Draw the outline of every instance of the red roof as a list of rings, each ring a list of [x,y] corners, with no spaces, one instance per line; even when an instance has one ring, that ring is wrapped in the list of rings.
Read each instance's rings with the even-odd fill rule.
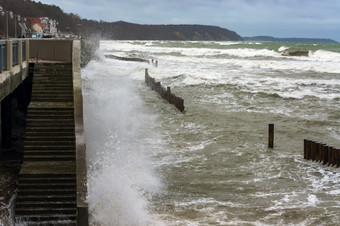
[[[32,25],[37,24],[41,27],[42,27],[43,29],[44,25],[41,21],[39,17],[28,17],[27,19],[30,24]]]

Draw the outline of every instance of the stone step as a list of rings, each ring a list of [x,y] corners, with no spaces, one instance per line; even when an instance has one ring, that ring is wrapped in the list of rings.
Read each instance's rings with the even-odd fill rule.
[[[46,74],[54,73],[67,72],[72,73],[72,66],[62,65],[58,66],[40,66],[34,68],[34,72],[39,73],[48,73]]]
[[[40,91],[45,91],[47,89],[50,91],[61,91],[65,90],[67,91],[71,91],[73,90],[73,86],[69,85],[62,85],[64,84],[56,85],[51,84],[49,85],[42,85],[36,84],[38,85],[33,85],[33,88],[34,90],[39,92]]]
[[[29,112],[27,115],[27,119],[51,119],[49,118],[54,119],[66,119],[64,118],[70,119],[74,119],[74,114],[70,114],[66,113],[67,114],[63,113],[65,114],[62,113],[60,114],[54,113],[55,114],[50,113],[42,114],[44,113],[38,114],[40,113],[34,113],[34,114]]]
[[[31,102],[31,103],[28,108],[28,110],[37,111],[43,110],[46,111],[61,111],[74,110],[74,106],[72,105],[64,105],[60,106],[54,105],[42,105],[37,103]]]
[[[34,216],[30,215],[29,216],[23,215],[19,217],[15,217],[18,225],[39,226],[45,226],[49,225],[58,226],[76,226],[76,216],[74,215],[66,215],[60,216],[57,214],[49,214],[51,215],[46,215],[42,216],[38,215]],[[21,220],[20,217],[24,219],[26,220]],[[24,221],[26,223],[21,223]]]
[[[42,62],[44,63],[38,63],[34,64],[34,68],[61,68],[70,67],[70,68],[72,67],[72,63],[62,62],[50,63],[46,63]]]
[[[23,195],[18,195],[16,199],[16,202],[39,202],[43,201],[52,202],[63,202],[76,201],[76,196],[72,194],[73,195],[29,195],[21,196]]]
[[[70,189],[59,189],[55,188],[45,189],[38,189],[36,188],[32,189],[28,189],[18,190],[18,195],[23,196],[41,195],[39,196],[53,195],[57,196],[64,195],[70,195],[75,194],[76,190],[76,188],[74,187]]]
[[[73,97],[73,90],[52,90],[48,89],[50,90],[37,90],[33,92],[32,91],[32,96],[49,95],[47,96],[58,95],[72,95]]]
[[[20,190],[31,189],[48,189],[52,188],[61,189],[75,189],[76,185],[75,183],[42,183],[38,184],[32,183],[21,183],[23,184],[19,184],[19,186],[18,186]]]
[[[42,95],[51,97],[56,96],[73,96],[73,90],[52,90],[48,89],[50,90],[43,90],[36,92],[32,92],[32,96],[40,96]]]
[[[47,137],[52,136],[50,137],[58,136],[56,137],[71,136],[75,136],[74,130],[75,129],[71,128],[68,130],[66,130],[62,128],[57,130],[58,129],[52,128],[54,129],[34,129],[36,130],[29,129],[31,130],[26,130],[26,136],[31,137],[39,137],[44,136],[42,137]]]
[[[41,75],[48,74],[57,74],[55,75],[62,74],[60,75],[68,74],[72,74],[72,67],[53,67],[55,68],[49,67],[43,68],[41,67],[37,67],[39,68],[35,68],[34,72],[36,73],[33,75],[39,74],[43,74]]]
[[[26,131],[26,135],[29,136],[67,136],[71,136],[75,134],[74,128],[69,127],[67,128],[63,128],[61,127],[57,128],[53,127],[49,128],[45,128],[41,127],[42,128],[37,127],[35,128],[31,128],[27,130]]]
[[[61,203],[57,201],[50,200],[42,201],[28,201],[18,200],[20,201],[16,203],[22,206],[60,206],[71,207],[76,205],[76,201],[74,198],[73,200],[63,201],[65,202]],[[54,186],[59,186],[58,184],[54,184]],[[38,185],[34,184],[32,185],[36,186]],[[75,184],[71,186],[76,186]]]
[[[38,151],[45,150],[58,151],[62,150],[63,151],[73,151],[75,150],[75,146],[73,145],[42,145],[38,146],[34,145],[25,145],[25,151],[33,151],[31,150]]]
[[[73,108],[68,109],[58,108],[51,108],[53,109],[45,108],[34,108],[36,109],[29,108],[27,113],[28,115],[31,114],[62,114],[69,115],[67,114],[73,115],[74,113],[74,112]]]
[[[75,137],[74,135],[72,136],[32,136],[34,137],[26,135],[25,137],[25,141],[74,141]]]
[[[42,81],[40,82],[35,82],[33,86],[34,87],[38,87],[36,88],[43,87],[66,87],[70,88],[71,91],[73,89],[73,85],[72,82],[60,82],[48,81],[44,82]]]
[[[32,95],[31,99],[34,101],[39,102],[42,100],[47,100],[49,102],[54,102],[56,100],[60,100],[64,99],[65,101],[63,102],[73,102],[73,95],[69,94],[61,94],[51,95],[45,94],[47,95],[38,94],[40,95]]]
[[[75,141],[74,140],[70,141],[55,141],[51,140],[39,141],[26,141],[25,139],[25,145],[35,145],[36,147],[40,146],[53,145],[75,145]]]
[[[58,84],[62,83],[69,84],[73,84],[73,80],[71,76],[65,77],[46,76],[43,76],[39,77],[35,77],[33,80],[33,84],[38,84],[51,83]]]
[[[65,94],[62,90],[62,92],[48,93],[43,93],[43,92],[38,94],[34,94],[33,92],[32,97],[33,98],[50,98],[52,99],[57,97],[58,98],[72,98],[73,100],[73,93],[65,92]]]
[[[35,127],[56,128],[64,127],[69,127],[74,126],[74,121],[53,121],[33,120],[29,120],[26,125],[32,126],[32,128]]]
[[[54,155],[65,155],[65,156],[69,155],[73,156],[75,155],[75,151],[73,150],[66,151],[62,150],[26,150],[25,152],[25,156],[32,155],[41,155],[45,156]]]
[[[47,177],[36,177],[38,176],[32,177],[26,177],[21,174],[18,180],[19,182],[19,187],[21,183],[22,184],[34,184],[38,186],[41,184],[47,184],[45,183],[52,184],[76,184],[76,178],[74,177],[59,177],[61,176],[55,177],[51,176]]]
[[[60,122],[56,122],[50,121],[52,122],[44,121],[29,121],[25,124],[28,125],[33,129],[38,128],[43,128],[41,127],[48,128],[54,128],[58,129],[63,128],[68,128],[73,126],[74,128],[74,122],[64,122],[58,121]]]
[[[66,119],[57,119],[47,118],[45,119],[29,119],[28,122],[31,123],[35,123],[33,122],[37,123],[39,122],[43,123],[56,122],[57,124],[60,123],[74,123],[74,119],[70,118]]]
[[[74,116],[74,114],[73,110],[71,111],[59,111],[57,110],[53,111],[47,110],[41,109],[43,110],[35,110],[37,111],[28,110],[27,114],[27,118],[28,117],[34,116],[32,117],[41,116],[48,116],[52,117],[57,116],[64,116],[68,117],[70,116]]]
[[[43,91],[47,89],[50,90],[66,90],[71,91],[73,90],[73,86],[72,84],[64,83],[56,83],[50,82],[52,83],[34,83],[32,86],[33,90],[38,91]]]
[[[73,81],[72,74],[69,72],[68,74],[65,70],[65,73],[61,73],[55,74],[56,73],[42,74],[35,74],[33,78],[35,80],[33,81],[44,80],[68,80]]]
[[[34,78],[41,76],[46,76],[63,77],[68,76],[72,78],[72,69],[64,69],[57,71],[59,70],[54,70],[46,69],[48,70],[44,69],[46,70],[35,70]]]
[[[17,216],[24,215],[35,215],[33,216],[39,215],[56,214],[65,215],[63,214],[70,215],[76,215],[76,208],[16,208],[15,212]]]
[[[43,156],[33,155],[29,156],[25,155],[24,156],[23,160],[26,161],[75,161],[75,155],[73,156],[64,155],[58,156],[60,155]]]
[[[59,103],[67,102],[71,103],[73,102],[73,98],[38,98],[32,97],[31,99],[32,101],[47,102],[47,103],[50,102],[61,102]]]

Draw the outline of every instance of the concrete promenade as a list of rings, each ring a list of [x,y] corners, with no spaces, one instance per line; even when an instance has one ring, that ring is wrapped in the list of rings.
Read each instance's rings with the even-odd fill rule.
[[[87,188],[86,152],[83,119],[83,106],[81,84],[80,63],[81,47],[80,40],[30,39],[25,39],[25,51],[19,50],[17,55],[21,60],[14,67],[11,62],[11,53],[7,53],[7,67],[0,75],[0,97],[2,102],[29,77],[33,76],[31,91],[28,106],[26,112],[26,134],[24,140],[24,146],[23,161],[18,182],[18,192],[15,204],[15,216],[17,221],[28,224],[81,225],[88,225],[88,206],[86,202]],[[1,129],[0,137],[6,139],[11,136],[11,130]],[[5,118],[1,117],[1,123],[8,122]],[[16,51],[7,44],[6,49]],[[20,50],[22,41],[18,41]],[[21,57],[24,51],[26,58]],[[1,147],[5,142],[0,141]],[[5,127],[10,129],[10,124]]]

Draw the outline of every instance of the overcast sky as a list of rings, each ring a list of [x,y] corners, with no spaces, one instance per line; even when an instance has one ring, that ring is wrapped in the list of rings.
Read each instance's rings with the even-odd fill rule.
[[[82,18],[101,20],[112,22],[122,20],[129,22],[143,24],[192,24],[215,25],[232,30],[243,36],[268,35],[278,37],[331,38],[340,42],[340,0],[39,0],[43,3],[48,4],[53,4],[58,6],[68,13],[78,14]]]

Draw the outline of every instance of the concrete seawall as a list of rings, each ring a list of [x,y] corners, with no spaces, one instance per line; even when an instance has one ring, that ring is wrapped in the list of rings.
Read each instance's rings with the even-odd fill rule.
[[[30,93],[25,93],[24,115],[26,114],[32,90],[32,83],[33,71],[28,70],[35,64],[44,62],[44,64],[51,63],[71,64],[72,73],[71,76],[73,95],[72,99],[74,125],[75,163],[76,187],[75,196],[76,194],[76,225],[88,225],[88,206],[86,202],[87,187],[86,151],[83,118],[83,104],[80,65],[85,65],[93,55],[87,57],[87,54],[92,54],[99,45],[99,41],[75,40],[37,39],[24,39],[17,41],[19,47],[17,53],[19,59],[17,65],[13,65],[12,61],[13,55],[12,50],[16,50],[11,45],[12,41],[7,41],[6,45],[7,51],[7,64],[4,70],[1,71],[0,78],[0,112],[6,113],[1,115],[0,126],[0,155],[1,149],[4,145],[3,137],[9,141],[7,150],[12,150],[10,141],[12,134],[11,130],[13,118],[12,105],[13,93],[17,92],[18,87],[26,86],[23,90],[26,90]],[[30,166],[37,164],[40,169],[44,165],[41,160],[34,162],[28,162]],[[40,69],[40,78],[44,78],[44,69]],[[24,168],[22,172],[27,175],[29,168]],[[81,62],[81,56],[87,60],[87,62]],[[31,137],[27,137],[24,139],[33,142]],[[81,49],[90,45],[91,49]],[[39,108],[44,106],[44,99]],[[49,165],[45,164],[48,172]],[[65,94],[57,94],[62,97]],[[21,44],[25,40],[25,45]],[[45,80],[41,80],[45,85]],[[33,132],[39,132],[34,129]],[[36,90],[35,93],[41,92]],[[20,47],[24,46],[24,50]],[[30,208],[29,211],[34,211]]]

